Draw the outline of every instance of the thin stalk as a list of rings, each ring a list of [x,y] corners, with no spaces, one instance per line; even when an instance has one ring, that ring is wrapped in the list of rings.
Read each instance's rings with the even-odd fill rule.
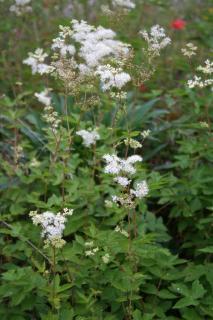
[[[18,238],[23,241],[25,242],[41,255],[46,261],[48,261],[49,264],[52,265],[52,263],[50,259],[38,248],[29,240],[24,238],[24,237],[17,235],[17,239]],[[8,229],[13,230],[13,227],[6,222],[4,221],[0,221],[3,225],[7,227]]]
[[[55,247],[53,247],[53,261],[52,265],[53,275],[53,281],[52,292],[53,304],[55,309],[55,288],[56,290],[55,286],[55,283],[56,269],[55,270],[56,266],[56,256]]]

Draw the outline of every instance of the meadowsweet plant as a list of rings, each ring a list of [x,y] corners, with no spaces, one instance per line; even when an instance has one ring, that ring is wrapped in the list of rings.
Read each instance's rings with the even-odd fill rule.
[[[48,75],[59,81],[64,99],[64,104],[61,117],[54,109],[53,95],[54,91],[48,88],[34,94],[36,98],[44,107],[43,118],[49,127],[48,136],[48,148],[51,152],[52,168],[57,167],[57,161],[62,162],[66,166],[72,158],[73,151],[75,147],[73,141],[77,140],[77,136],[81,137],[83,146],[89,151],[91,148],[92,158],[86,165],[92,173],[92,184],[99,179],[99,175],[108,174],[112,176],[112,181],[107,183],[117,186],[109,199],[105,201],[105,210],[111,210],[115,205],[122,214],[112,227],[110,232],[115,236],[124,237],[129,245],[125,254],[131,261],[132,267],[137,265],[137,257],[132,257],[134,250],[131,245],[133,232],[135,240],[139,235],[137,225],[137,214],[136,209],[139,204],[149,193],[149,187],[146,181],[137,170],[143,159],[140,154],[143,141],[149,134],[149,130],[142,132],[142,142],[131,136],[131,131],[126,118],[127,126],[126,138],[116,142],[116,126],[119,116],[127,117],[126,109],[127,87],[134,83],[134,52],[130,45],[120,41],[114,31],[101,26],[95,27],[84,21],[71,20],[71,26],[60,26],[59,36],[53,40],[51,47],[52,53],[49,57],[42,48],[36,49],[35,53],[29,53],[29,57],[22,62],[30,66],[33,74]],[[46,248],[48,245],[54,249],[54,271],[56,262],[55,257],[59,248],[66,248],[65,241],[62,237],[69,212],[65,211],[55,214],[51,210],[40,214],[36,211],[30,213],[33,223],[41,226]],[[74,96],[83,116],[89,110],[88,103],[94,111],[97,104],[101,104],[101,98],[110,99],[117,109],[112,117],[110,128],[97,126],[97,120],[85,130],[80,117],[76,124],[72,126],[72,116],[69,112],[68,100],[69,94]],[[107,266],[116,258],[116,253],[112,249],[110,245],[91,233],[90,228],[95,228],[87,212],[83,221],[89,237],[82,246],[84,247],[82,253],[86,259]],[[160,55],[160,51],[171,41],[165,39],[164,29],[157,26],[151,30],[152,40],[148,41],[150,50],[153,56]],[[66,185],[69,181],[67,169],[63,168],[62,198],[63,202],[72,201],[72,193],[66,195]],[[132,297],[134,288],[126,290],[131,294],[127,298],[127,314],[131,318],[132,310]],[[116,148],[123,143],[125,147],[125,155],[118,157]],[[99,150],[99,144],[103,146],[106,135],[110,135],[107,149]],[[102,112],[98,109],[96,113],[96,119],[102,117]],[[100,187],[102,182],[96,182]],[[83,87],[86,92],[82,94]],[[55,284],[52,290],[55,291]],[[121,5],[120,1],[117,5]]]
[[[0,100],[2,109],[0,133],[1,156],[0,187],[1,196],[0,243],[1,252],[0,319],[5,320],[184,320],[212,319],[212,241],[212,180],[211,176],[212,146],[212,119],[211,98],[204,87],[211,86],[212,63],[208,60],[198,68],[194,83],[192,67],[203,61],[204,43],[210,43],[207,38],[208,10],[205,11],[205,23],[203,27],[198,10],[183,11],[187,21],[176,18],[181,15],[172,2],[153,0],[148,1],[120,0],[101,1],[67,0],[21,1],[9,0],[7,6],[14,6],[13,11],[0,26],[3,31],[2,65],[0,69],[4,75]],[[5,1],[1,6],[2,12],[9,12]],[[195,14],[196,24],[189,29]]]

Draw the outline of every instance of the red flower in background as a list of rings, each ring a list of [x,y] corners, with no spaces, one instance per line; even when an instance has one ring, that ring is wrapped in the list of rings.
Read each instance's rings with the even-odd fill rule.
[[[148,90],[148,88],[142,83],[143,84],[139,85],[139,91],[142,92],[147,92]]]
[[[171,24],[171,28],[178,30],[181,30],[185,28],[186,24],[187,23],[183,20],[181,19],[175,19],[177,20],[173,20]]]

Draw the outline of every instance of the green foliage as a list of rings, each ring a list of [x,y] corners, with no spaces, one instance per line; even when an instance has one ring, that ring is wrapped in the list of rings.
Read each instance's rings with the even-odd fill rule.
[[[206,53],[210,44],[210,20],[212,12],[211,3],[194,5],[194,1],[187,1],[184,15],[189,17],[185,31],[172,30],[174,47],[159,59],[159,69],[142,93],[136,85],[128,91],[127,105],[122,108],[108,96],[101,96],[101,106],[81,107],[85,89],[81,87],[80,98],[77,102],[72,95],[67,96],[68,116],[64,114],[66,99],[58,81],[52,81],[48,86],[54,87],[53,102],[62,122],[58,132],[60,143],[56,141],[55,137],[42,118],[43,111],[32,95],[41,89],[42,82],[37,76],[33,77],[21,62],[34,47],[47,47],[55,35],[59,24],[68,24],[70,18],[65,17],[63,9],[67,1],[45,1],[45,9],[42,1],[36,1],[30,30],[26,17],[5,16],[9,6],[0,2],[1,13],[0,28],[3,34],[1,46],[2,52],[0,72],[5,76],[1,81],[1,108],[0,145],[2,152],[0,159],[1,164],[0,181],[1,202],[0,241],[0,320],[7,320],[173,320],[207,320],[213,318],[213,271],[212,264],[213,242],[212,232],[213,218],[213,178],[212,174],[213,150],[212,122],[213,118],[212,97],[207,88],[191,90],[185,84],[192,76],[196,67],[208,57]],[[138,168],[138,180],[147,179],[150,190],[147,200],[138,201],[135,211],[124,209],[115,205],[107,206],[105,201],[115,194],[115,186],[110,177],[104,174],[102,158],[105,153],[113,153],[115,145],[121,155],[125,156],[124,139],[137,138],[142,130],[152,130],[150,137],[143,141],[142,155],[144,160],[143,168]],[[120,39],[129,39],[135,50],[142,45],[135,35],[141,27],[141,12],[143,12],[143,28],[151,25],[154,21],[169,27],[168,17],[176,18],[177,13],[182,16],[181,8],[175,9],[170,1],[138,1],[139,9],[122,18],[126,24],[99,17],[101,1],[90,10],[88,1],[80,1],[74,6],[76,17],[87,19],[92,23],[118,26]],[[39,228],[33,225],[29,215],[30,210],[57,212],[67,207],[74,209],[74,214],[68,218],[64,234],[65,246],[57,250],[54,264],[52,248],[44,248]],[[94,148],[84,148],[80,137],[74,134],[80,128],[88,128],[97,125],[101,138]],[[180,50],[188,41],[195,41],[201,53],[190,63],[181,56]],[[87,256],[85,243],[93,241],[95,247],[99,249],[95,255]],[[117,225],[121,226],[129,236],[114,231]],[[109,261],[104,264],[103,257],[109,254]],[[139,54],[135,59],[139,66],[141,59]],[[111,129],[114,118],[116,127]]]

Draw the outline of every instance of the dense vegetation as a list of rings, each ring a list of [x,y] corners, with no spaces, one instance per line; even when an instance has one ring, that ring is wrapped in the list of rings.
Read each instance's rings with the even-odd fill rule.
[[[212,13],[211,1],[189,1],[155,0],[70,1],[64,0],[4,0],[0,3],[1,57],[0,74],[1,135],[0,182],[1,201],[0,214],[0,320],[176,320],[213,320],[213,231],[213,139],[212,78],[213,66],[210,55],[212,51]]]

